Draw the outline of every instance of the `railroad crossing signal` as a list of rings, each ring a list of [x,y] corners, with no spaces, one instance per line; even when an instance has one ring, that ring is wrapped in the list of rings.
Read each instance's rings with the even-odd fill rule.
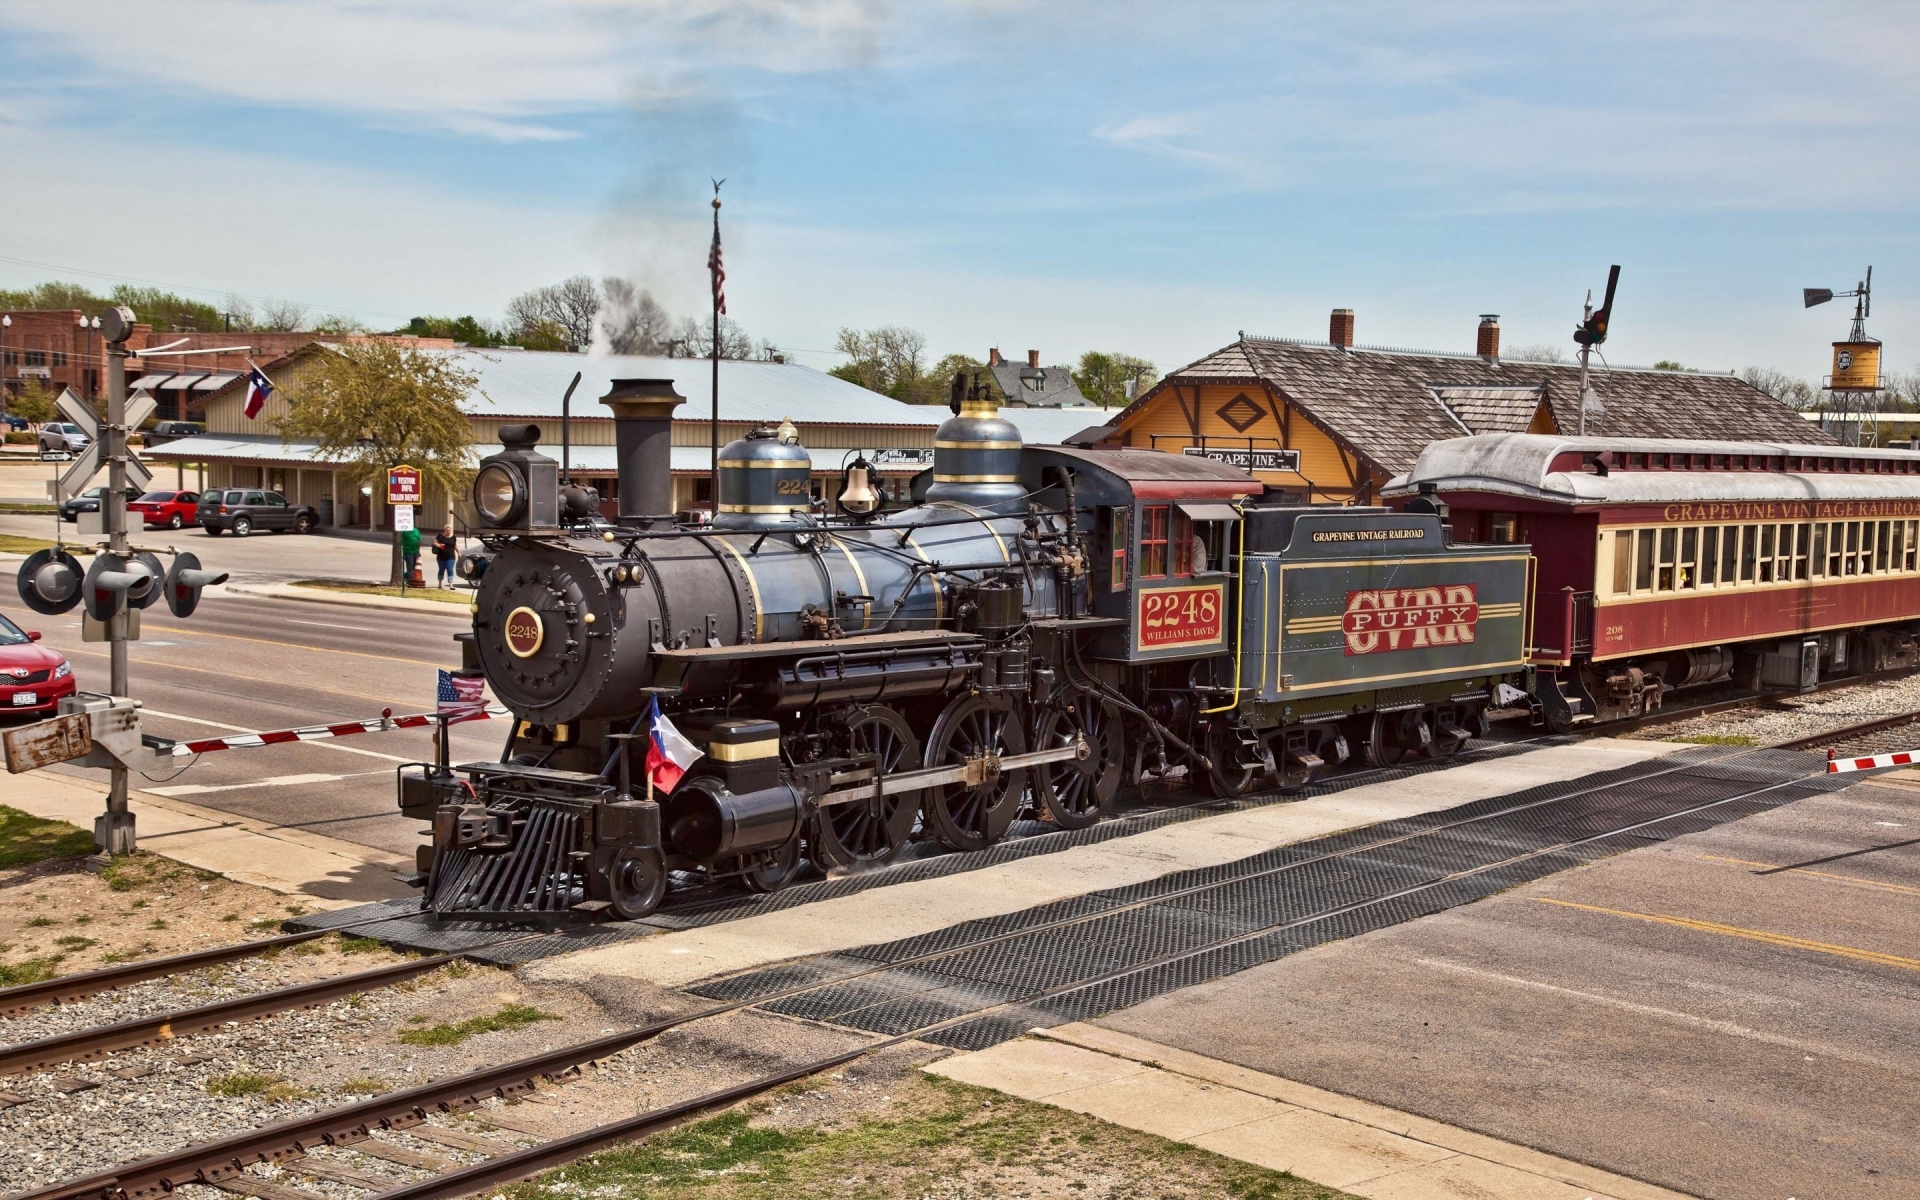
[[[203,587],[223,584],[229,579],[228,573],[203,571],[197,556],[188,551],[176,554],[172,568],[166,573],[163,590],[168,607],[176,618],[186,618],[196,609]]]
[[[69,497],[77,494],[93,477],[105,462],[106,430],[92,407],[69,390],[62,393],[56,404],[64,418],[81,427],[90,439],[86,448],[78,453],[72,463],[62,474],[59,481],[61,494]],[[157,406],[150,396],[142,390],[127,398],[125,424],[127,429],[137,429]],[[131,449],[125,449],[124,456],[128,482],[144,491],[150,488],[153,477],[150,471]]]

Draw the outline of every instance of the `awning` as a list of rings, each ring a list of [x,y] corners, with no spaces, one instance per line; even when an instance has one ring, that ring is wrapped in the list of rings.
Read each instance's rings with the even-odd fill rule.
[[[214,391],[241,377],[240,373],[233,372],[211,374],[193,385],[193,390],[197,391],[208,392]]]
[[[184,389],[189,387],[205,373],[180,373],[158,385],[161,389]]]
[[[1175,506],[1192,521],[1237,521],[1241,519],[1241,513],[1230,504],[1201,502],[1179,502]]]
[[[172,377],[172,373],[162,372],[154,374],[144,375],[132,382],[130,386],[135,389],[152,389],[164,381]]]

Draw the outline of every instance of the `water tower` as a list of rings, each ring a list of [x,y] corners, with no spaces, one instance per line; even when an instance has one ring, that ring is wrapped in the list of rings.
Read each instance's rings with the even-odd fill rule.
[[[1803,288],[1804,305],[1809,308],[1842,296],[1856,298],[1856,307],[1848,339],[1833,342],[1832,371],[1823,382],[1823,391],[1832,394],[1828,404],[1841,406],[1841,430],[1851,429],[1853,445],[1879,445],[1879,396],[1884,385],[1880,370],[1882,344],[1866,334],[1865,319],[1870,315],[1871,265],[1864,278],[1853,290],[1837,292],[1826,288]],[[1842,433],[1842,441],[1850,440]]]

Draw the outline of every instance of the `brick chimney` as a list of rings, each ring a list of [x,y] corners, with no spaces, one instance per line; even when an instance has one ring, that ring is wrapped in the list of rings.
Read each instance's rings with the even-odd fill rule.
[[[1027,353],[1029,367],[1036,369],[1040,367],[1040,352],[1036,349],[1030,349]]]
[[[990,348],[989,352],[988,365],[989,367],[1002,365],[1003,361],[1000,352],[997,348]]]
[[[1476,347],[1476,354],[1484,359],[1495,360],[1499,359],[1500,343],[1500,331],[1498,314],[1482,314],[1477,332]]]
[[[1336,347],[1349,348],[1353,345],[1355,319],[1354,310],[1341,308],[1332,310],[1330,321],[1329,342]]]

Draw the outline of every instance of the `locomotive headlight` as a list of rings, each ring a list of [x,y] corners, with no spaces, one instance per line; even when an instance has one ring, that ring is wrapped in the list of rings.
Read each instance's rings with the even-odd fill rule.
[[[496,462],[483,467],[475,477],[472,489],[472,497],[476,509],[487,523],[494,526],[508,526],[520,518],[526,506],[526,484],[520,473],[507,463]]]

